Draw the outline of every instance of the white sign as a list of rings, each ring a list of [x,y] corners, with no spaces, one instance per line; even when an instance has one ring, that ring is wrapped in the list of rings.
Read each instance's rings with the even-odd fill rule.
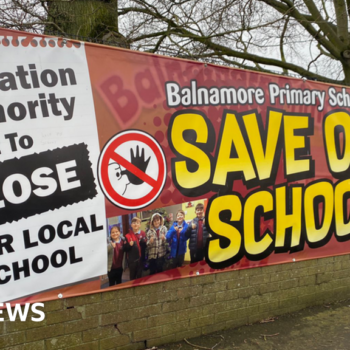
[[[99,147],[95,115],[88,68],[84,45],[59,46],[57,40],[46,38],[40,42],[25,44],[8,40],[8,45],[0,41],[0,263],[0,303],[56,287],[73,283],[104,274],[106,269],[105,214],[104,198],[98,187],[96,173]]]

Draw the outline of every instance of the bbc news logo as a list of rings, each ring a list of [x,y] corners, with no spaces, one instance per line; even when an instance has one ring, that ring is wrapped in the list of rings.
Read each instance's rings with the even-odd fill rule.
[[[39,316],[35,317],[32,315],[29,320],[36,322],[40,322],[44,320],[45,319],[45,315],[44,311],[38,309],[38,307],[43,308],[45,304],[41,303],[34,303],[32,304],[28,303],[24,304],[23,310],[20,304],[16,304],[12,307],[10,303],[0,303],[0,308],[4,306],[5,304],[9,318],[9,321],[16,321],[16,319],[18,319],[23,322],[27,321],[28,313],[31,308],[32,313]],[[0,316],[3,314],[4,309],[0,309]],[[0,322],[4,322],[4,317],[0,317],[0,321]]]

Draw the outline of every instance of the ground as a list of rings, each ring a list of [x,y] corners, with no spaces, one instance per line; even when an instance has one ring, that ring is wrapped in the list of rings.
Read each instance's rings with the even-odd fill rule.
[[[231,350],[235,349],[246,350],[327,350],[346,350],[350,349],[350,300],[345,300],[340,302],[308,308],[298,312],[264,320],[256,324],[243,326],[239,328],[216,332],[210,335],[202,336],[197,338],[187,339],[192,345],[190,345],[183,341],[158,347],[159,350],[199,350],[203,349],[222,350]]]

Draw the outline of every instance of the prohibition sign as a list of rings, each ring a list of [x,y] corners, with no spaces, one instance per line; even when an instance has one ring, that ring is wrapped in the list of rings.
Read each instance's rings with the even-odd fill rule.
[[[119,207],[130,210],[143,208],[147,206],[157,199],[161,192],[165,184],[166,176],[166,163],[164,154],[162,148],[154,138],[145,132],[138,130],[127,130],[113,136],[104,146],[99,158],[98,167],[98,176],[101,189],[110,202]],[[134,185],[130,185],[132,197],[124,195],[113,186],[108,170],[111,161],[118,165],[124,169],[121,173],[133,175],[140,179],[139,181],[145,184],[146,190],[139,191],[140,186]],[[130,159],[131,152],[145,152],[145,148],[147,156],[151,159],[145,171],[144,171],[135,166]]]

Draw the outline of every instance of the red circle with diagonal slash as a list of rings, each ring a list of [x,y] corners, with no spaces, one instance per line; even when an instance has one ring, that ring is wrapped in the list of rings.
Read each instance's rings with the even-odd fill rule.
[[[104,147],[100,155],[98,166],[98,175],[101,188],[108,199],[115,205],[125,209],[138,209],[146,207],[158,198],[164,186],[166,178],[166,163],[164,154],[162,148],[154,138],[145,132],[137,130],[129,130],[117,134],[110,139]],[[152,189],[149,193],[142,197],[134,199],[125,198],[116,192],[112,186],[108,174],[108,167],[110,159],[112,159],[120,165],[131,172],[152,187]],[[156,159],[159,168],[157,180],[151,177],[136,167],[121,155],[114,151],[119,147],[119,146],[128,141],[134,141],[139,142],[139,146],[146,145],[151,149]]]

